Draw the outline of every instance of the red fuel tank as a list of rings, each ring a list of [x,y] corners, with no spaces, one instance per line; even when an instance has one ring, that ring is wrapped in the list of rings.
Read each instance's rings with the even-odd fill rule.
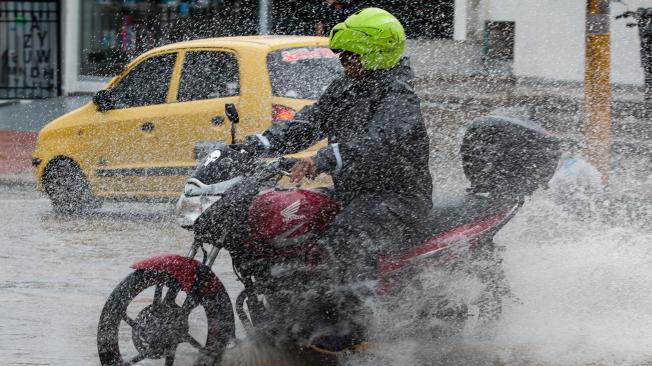
[[[296,190],[270,190],[262,192],[255,198],[249,210],[248,219],[252,238],[255,242],[268,241],[277,249],[289,248],[302,242],[308,234],[317,233],[324,230],[338,212],[340,208],[330,195],[320,190],[302,189]]]

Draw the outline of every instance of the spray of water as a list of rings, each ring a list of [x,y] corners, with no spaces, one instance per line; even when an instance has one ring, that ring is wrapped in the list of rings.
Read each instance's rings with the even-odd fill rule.
[[[381,341],[367,353],[349,357],[346,365],[648,365],[652,363],[652,293],[648,290],[652,279],[652,242],[650,197],[640,196],[643,186],[637,186],[638,197],[622,195],[628,189],[611,189],[606,193],[595,185],[590,169],[584,166],[579,181],[557,176],[551,189],[535,194],[516,217],[494,239],[502,248],[503,266],[514,297],[503,302],[502,316],[491,324],[468,322],[462,331],[453,337],[437,337],[431,332],[439,327],[457,325],[445,324],[435,317],[414,317],[442,296],[449,296],[456,301],[474,303],[482,287],[470,276],[457,274],[446,278],[433,273],[421,280],[426,291],[407,296],[400,306],[391,308],[391,313],[377,307],[375,337]]]
[[[648,290],[652,279],[652,262],[651,197],[644,195],[650,182],[644,181],[613,182],[609,190],[602,189],[593,170],[581,160],[562,168],[566,175],[558,175],[552,180],[550,189],[538,192],[528,200],[517,216],[495,236],[511,295],[503,298],[501,316],[492,322],[479,321],[477,305],[485,289],[479,274],[483,273],[482,263],[461,259],[456,271],[429,271],[420,273],[413,285],[402,290],[398,301],[372,300],[373,318],[371,331],[374,342],[368,352],[341,357],[340,364],[349,366],[404,365],[646,365],[652,364],[652,293]],[[252,341],[243,343],[230,352],[225,364],[254,365],[295,365],[312,364],[299,361],[273,347]],[[444,320],[436,310],[445,298],[449,310],[467,306],[471,316],[462,323],[454,318]]]

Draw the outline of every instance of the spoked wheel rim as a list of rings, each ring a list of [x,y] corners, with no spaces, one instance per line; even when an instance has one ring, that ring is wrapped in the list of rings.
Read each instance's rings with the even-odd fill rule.
[[[123,320],[131,328],[132,340],[138,354],[130,363],[141,358],[159,359],[164,358],[167,364],[172,364],[176,355],[176,349],[180,343],[188,342],[200,351],[205,347],[190,334],[188,318],[193,307],[184,305],[189,304],[188,297],[181,306],[176,303],[176,296],[179,291],[175,284],[167,284],[160,283],[155,285],[155,294],[151,304],[139,311],[135,319],[124,313]],[[166,284],[168,289],[165,297],[162,296],[163,289]]]
[[[158,360],[167,366],[173,365],[178,355],[177,349],[184,343],[194,351],[195,364],[218,364],[225,346],[234,336],[234,323],[232,310],[228,295],[223,291],[213,296],[192,297],[183,292],[177,282],[167,274],[144,271],[136,271],[125,279],[112,293],[103,310],[98,328],[98,348],[100,359],[103,365],[134,365],[146,360]],[[201,306],[205,314],[205,341],[191,333],[189,318]],[[148,289],[153,289],[153,295],[148,305],[136,298]],[[134,310],[128,306],[137,302],[141,305]]]

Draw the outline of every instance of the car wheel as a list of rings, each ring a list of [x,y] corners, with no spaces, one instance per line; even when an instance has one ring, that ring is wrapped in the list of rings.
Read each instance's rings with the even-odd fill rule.
[[[69,160],[60,159],[52,162],[48,165],[44,174],[44,190],[51,200],[52,206],[55,212],[70,214],[75,213],[80,213],[85,211],[99,208],[101,205],[101,201],[93,197],[88,183],[84,174],[75,163]]]

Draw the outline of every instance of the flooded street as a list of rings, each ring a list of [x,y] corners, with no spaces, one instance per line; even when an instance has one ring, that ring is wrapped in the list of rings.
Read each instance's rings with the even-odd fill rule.
[[[177,226],[171,216],[173,205],[167,204],[107,203],[102,210],[91,217],[56,216],[52,211],[48,200],[38,194],[30,187],[14,187],[0,186],[1,217],[0,242],[2,249],[0,253],[0,363],[16,365],[99,365],[95,340],[97,323],[103,304],[113,288],[130,272],[129,265],[136,260],[163,252],[184,254],[192,238],[191,233]],[[226,257],[221,257],[215,270],[230,288],[238,285],[233,282]]]
[[[320,352],[332,356],[338,366],[652,366],[652,0],[519,1],[443,0],[322,0],[318,1],[230,0],[0,0],[0,365],[72,365],[205,366],[220,357],[217,366],[321,366],[305,361]],[[197,228],[197,240],[175,220],[173,203],[160,203],[179,196],[180,223]],[[54,212],[83,212],[101,199],[107,199],[100,210],[74,215]],[[188,258],[153,256],[195,253],[201,267]],[[328,190],[295,190],[320,186],[328,175]],[[205,267],[210,262],[224,289]]]
[[[503,247],[504,266],[515,298],[507,302],[502,317],[488,339],[467,339],[449,349],[416,339],[394,342],[348,360],[346,365],[485,365],[489,362],[499,365],[648,365],[652,358],[652,293],[648,290],[652,279],[652,259],[650,221],[652,214],[649,195],[643,194],[626,202],[614,203],[606,214],[579,212],[559,203],[551,191],[537,193],[526,204],[521,213],[497,235],[496,242]],[[89,217],[56,216],[47,199],[34,192],[32,187],[0,185],[1,218],[0,241],[0,361],[12,365],[97,365],[96,327],[103,304],[112,289],[130,272],[129,265],[139,259],[159,253],[186,253],[192,234],[174,223],[171,204],[108,203],[97,213]],[[240,287],[232,274],[228,255],[221,254],[214,269],[234,300]],[[461,184],[438,186],[442,192],[460,190]],[[405,299],[416,304],[422,297]],[[175,364],[192,364],[182,359]]]

